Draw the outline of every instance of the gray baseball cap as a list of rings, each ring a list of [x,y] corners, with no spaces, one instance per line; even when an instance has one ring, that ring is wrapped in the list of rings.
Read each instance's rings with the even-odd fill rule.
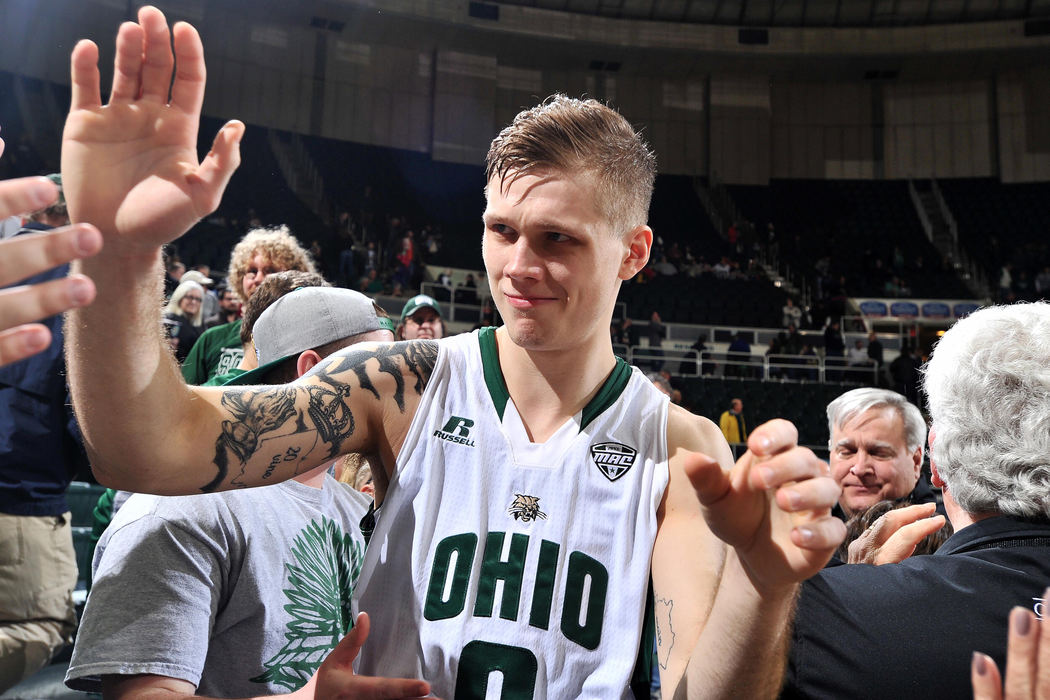
[[[395,331],[393,320],[378,315],[372,299],[356,291],[333,287],[304,287],[292,291],[273,302],[258,318],[252,330],[259,367],[231,379],[224,385],[243,385],[257,383],[274,366],[307,350],[319,347],[338,340],[376,330]]]

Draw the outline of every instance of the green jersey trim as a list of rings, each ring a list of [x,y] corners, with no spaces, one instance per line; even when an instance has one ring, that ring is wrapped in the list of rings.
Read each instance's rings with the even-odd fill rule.
[[[479,330],[479,341],[485,382],[501,422],[510,397],[500,365],[494,327],[486,327]],[[631,376],[632,369],[622,358],[616,357],[616,365],[596,395],[583,409],[580,430],[584,429],[616,401],[625,389]]]
[[[630,367],[621,357],[616,357],[616,363],[612,371],[597,394],[583,409],[580,430],[586,429],[599,415],[616,402],[628,384],[632,372]]]
[[[503,421],[506,405],[510,398],[500,366],[495,336],[496,327],[484,327],[479,332],[479,340],[485,381],[500,420]]]

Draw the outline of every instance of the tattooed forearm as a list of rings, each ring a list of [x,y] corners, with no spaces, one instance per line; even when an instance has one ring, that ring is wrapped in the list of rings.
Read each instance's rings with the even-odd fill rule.
[[[345,384],[333,382],[326,386],[311,386],[306,388],[310,397],[307,411],[321,441],[329,445],[328,457],[334,457],[340,453],[340,447],[344,439],[354,433],[355,422],[351,411],[345,400],[350,395],[350,387]]]
[[[215,479],[200,488],[205,492],[213,491],[228,475],[228,452],[232,452],[243,464],[257,451],[262,434],[277,429],[297,414],[295,406],[295,389],[281,386],[266,390],[254,389],[224,394],[221,400],[223,406],[230,412],[232,420],[223,421],[221,433],[216,443],[215,465],[219,468]],[[247,485],[235,477],[231,483],[241,486]]]
[[[354,434],[357,426],[349,401],[352,389],[351,377],[356,377],[359,387],[379,399],[383,399],[375,384],[379,373],[385,373],[393,379],[394,387],[391,397],[402,414],[406,411],[405,394],[407,376],[415,377],[412,390],[421,395],[432,373],[437,356],[437,344],[431,341],[409,341],[362,350],[346,349],[331,356],[316,366],[310,375],[315,381],[304,386],[279,386],[226,391],[220,402],[229,413],[229,419],[223,421],[221,434],[216,442],[214,462],[217,468],[216,478],[200,488],[204,492],[213,491],[230,476],[232,458],[239,462],[240,471],[229,480],[232,486],[247,486],[244,480],[246,466],[260,450],[263,440],[292,435],[305,435],[305,441],[270,460],[260,478],[268,480],[282,462],[314,459],[313,448],[319,442],[326,446],[324,458],[334,457],[342,452],[345,440]]]

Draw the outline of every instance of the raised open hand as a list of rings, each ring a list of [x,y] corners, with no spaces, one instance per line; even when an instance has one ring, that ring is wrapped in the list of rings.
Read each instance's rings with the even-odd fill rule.
[[[71,220],[95,224],[107,239],[107,253],[125,255],[151,251],[185,233],[196,221],[217,207],[226,184],[239,163],[239,142],[245,127],[235,120],[222,127],[207,157],[199,163],[195,144],[206,78],[202,41],[193,26],[179,22],[170,34],[164,14],[149,5],[139,10],[138,23],[124,22],[117,35],[114,80],[108,105],[101,104],[97,45],[82,39],[71,53],[72,102],[63,137],[62,160],[63,183]]]
[[[761,426],[748,438],[748,450],[726,474],[715,461],[700,455],[692,455],[685,468],[702,504],[708,525],[718,537],[735,548],[742,563],[758,590],[771,590],[794,584],[815,574],[824,566],[845,536],[845,526],[829,513],[841,490],[831,477],[829,468],[809,450],[797,446],[797,430],[789,421],[773,420]]]

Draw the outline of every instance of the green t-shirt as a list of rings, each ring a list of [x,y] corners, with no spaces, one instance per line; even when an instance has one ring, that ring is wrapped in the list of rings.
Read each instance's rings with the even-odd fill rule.
[[[223,386],[228,382],[246,373],[249,370],[244,370],[235,368],[224,374],[218,374],[202,384],[202,386]]]
[[[201,385],[217,375],[228,373],[240,363],[244,353],[240,335],[242,321],[239,319],[233,322],[214,327],[204,332],[194,345],[182,366],[182,372],[186,382],[192,385]]]

